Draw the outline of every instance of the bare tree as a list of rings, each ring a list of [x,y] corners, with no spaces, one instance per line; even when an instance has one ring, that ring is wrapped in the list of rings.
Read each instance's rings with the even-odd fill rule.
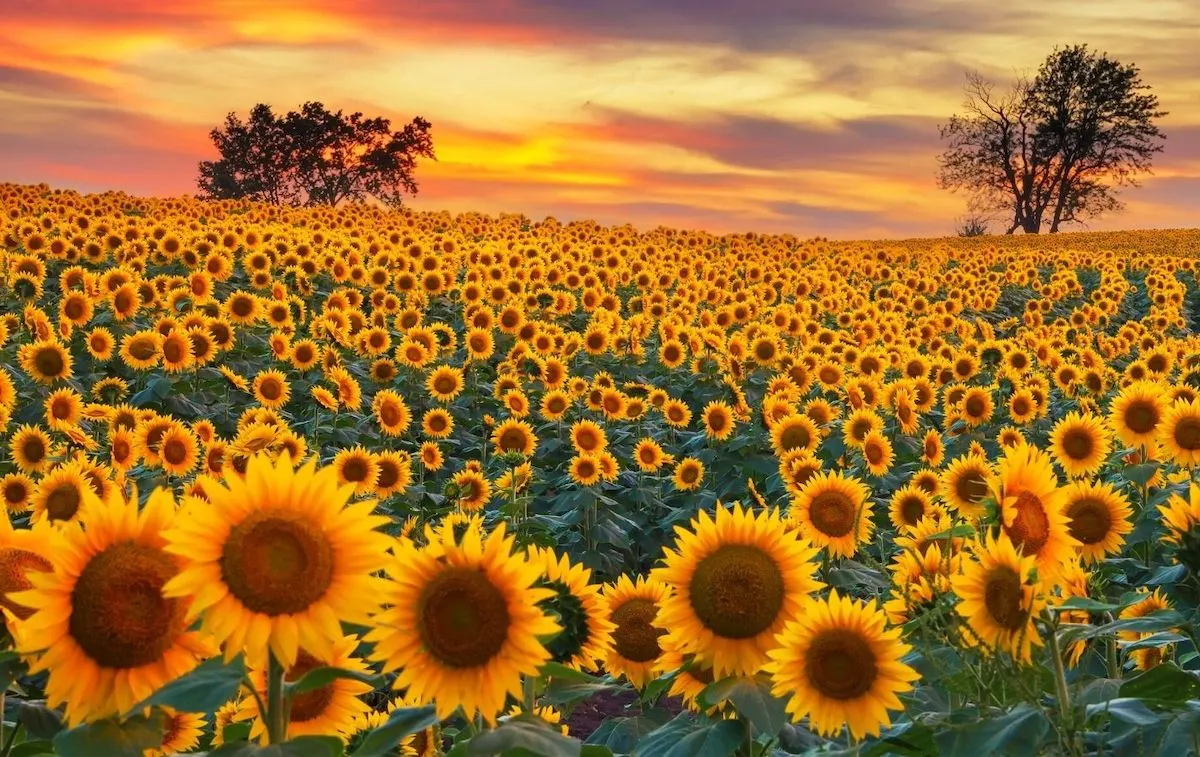
[[[1163,134],[1152,121],[1163,116],[1155,96],[1148,93],[1135,66],[1121,64],[1079,45],[1052,52],[1032,81],[1021,76],[1006,94],[997,95],[992,84],[975,72],[968,74],[963,115],[956,114],[939,130],[948,147],[939,158],[938,184],[944,189],[967,192],[972,209],[1003,212],[1010,218],[1006,232],[1038,233],[1048,220],[1051,232],[1058,232],[1062,223],[1082,221],[1122,207],[1115,195],[1116,188],[1136,185],[1136,174],[1149,171],[1153,154],[1162,150]]]

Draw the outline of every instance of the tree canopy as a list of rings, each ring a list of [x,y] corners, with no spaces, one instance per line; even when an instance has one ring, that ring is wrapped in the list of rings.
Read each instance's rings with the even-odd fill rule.
[[[347,115],[340,110],[332,112],[320,102],[307,102],[298,110],[277,116],[268,104],[254,105],[246,121],[229,112],[222,127],[211,130],[210,136],[221,156],[220,160],[200,162],[197,183],[203,197],[215,199],[243,198],[290,206],[328,204],[373,199],[391,207],[400,206],[404,194],[415,195],[419,190],[413,174],[419,158],[435,159],[429,121],[418,116],[398,131],[392,131],[389,118],[365,118],[360,111]]]
[[[1149,172],[1154,154],[1162,150],[1163,134],[1154,122],[1167,114],[1159,109],[1158,99],[1141,80],[1139,69],[1094,52],[1084,44],[1054,50],[1043,63],[1034,78],[1020,77],[1006,94],[996,94],[994,85],[975,72],[967,75],[965,113],[953,115],[939,132],[948,145],[939,160],[938,184],[943,188],[967,193],[972,211],[1001,213],[1008,217],[1007,234],[1019,229],[1036,234],[1048,223],[1050,232],[1058,232],[1062,224],[1082,221],[1123,207],[1115,194],[1120,187],[1136,186],[1138,174]]]

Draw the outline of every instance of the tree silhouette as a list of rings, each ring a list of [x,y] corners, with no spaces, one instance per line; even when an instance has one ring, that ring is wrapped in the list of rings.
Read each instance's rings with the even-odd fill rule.
[[[1167,114],[1158,109],[1158,99],[1141,80],[1139,70],[1089,50],[1085,44],[1053,50],[1031,81],[1020,77],[1007,94],[996,95],[992,84],[973,71],[967,75],[965,114],[955,115],[939,131],[949,145],[939,159],[938,183],[942,188],[969,193],[969,207],[975,211],[1001,211],[1010,217],[1009,235],[1019,228],[1037,234],[1047,222],[1051,232],[1058,232],[1063,223],[1079,222],[1123,207],[1114,194],[1119,187],[1137,185],[1136,176],[1149,171],[1153,155],[1161,150],[1164,136],[1153,121]]]
[[[387,118],[365,118],[362,113],[331,112],[320,102],[306,102],[299,110],[276,116],[269,105],[259,104],[253,107],[245,123],[234,113],[227,114],[223,127],[212,130],[209,135],[221,156],[220,160],[200,162],[197,183],[203,197],[213,199],[243,198],[290,206],[330,204],[373,198],[393,208],[401,205],[404,194],[416,195],[419,188],[413,176],[419,158],[435,159],[429,122],[419,116],[394,133]]]

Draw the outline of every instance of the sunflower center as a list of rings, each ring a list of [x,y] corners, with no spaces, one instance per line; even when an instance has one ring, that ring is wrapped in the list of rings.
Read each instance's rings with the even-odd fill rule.
[[[511,622],[506,598],[483,571],[467,568],[446,568],[425,587],[420,597],[417,624],[422,643],[431,655],[444,665],[454,668],[466,668],[484,665],[499,654],[508,637]]]
[[[987,492],[987,479],[978,471],[972,470],[959,477],[955,487],[956,493],[964,502],[976,503],[983,499]]]
[[[1154,430],[1159,420],[1158,413],[1152,402],[1137,401],[1130,404],[1126,409],[1124,415],[1125,424],[1129,429],[1138,434],[1147,434]]]
[[[398,425],[400,420],[400,416],[398,408],[392,404],[383,404],[380,409],[380,418],[385,426],[390,427]]]
[[[559,616],[563,630],[544,645],[553,660],[560,663],[566,663],[572,660],[588,643],[590,636],[587,611],[580,599],[561,581],[548,582],[549,587],[557,593],[538,605]]]
[[[1013,506],[1016,512],[1015,516],[1005,530],[1017,546],[1021,547],[1026,555],[1037,555],[1049,539],[1049,521],[1044,505],[1038,496],[1028,491],[1021,491]]]
[[[925,513],[925,503],[922,498],[915,496],[907,496],[900,503],[899,512],[903,521],[910,525],[915,525]]]
[[[342,469],[342,473],[345,479],[349,482],[358,483],[366,480],[368,472],[368,466],[366,461],[358,457],[352,457],[347,459]]]
[[[1178,446],[1184,450],[1189,451],[1194,451],[1200,449],[1200,418],[1192,417],[1186,417],[1179,420],[1174,429],[1174,439]]]
[[[780,447],[785,451],[800,448],[807,448],[812,440],[806,426],[797,423],[786,427],[780,437]]]
[[[985,605],[989,614],[996,624],[1009,631],[1015,631],[1023,626],[1027,618],[1027,611],[1022,607],[1023,595],[1020,577],[1015,571],[1007,567],[998,567],[989,574],[985,588]]]
[[[723,431],[727,425],[725,416],[718,412],[710,413],[709,420],[710,428],[715,432]]]
[[[39,351],[36,355],[34,361],[35,366],[42,375],[49,376],[57,376],[64,372],[65,368],[65,363],[63,357],[57,349],[53,348],[47,348]]]
[[[1067,510],[1070,534],[1084,544],[1095,544],[1103,541],[1110,531],[1112,523],[1112,517],[1107,507],[1097,499],[1085,498],[1072,503]]]
[[[75,485],[68,483],[53,490],[47,498],[45,508],[50,521],[68,521],[76,515],[82,502],[82,497],[79,490]]]
[[[144,361],[153,358],[155,354],[155,347],[154,342],[149,339],[138,339],[131,341],[129,347],[129,353],[135,360]]]
[[[878,675],[876,657],[868,642],[859,635],[847,629],[835,628],[819,632],[813,639],[805,655],[805,667],[810,685],[818,691],[822,696],[838,700],[856,699],[870,691]]]
[[[975,418],[980,417],[985,413],[986,405],[982,397],[973,395],[965,401],[964,409],[968,416]]]
[[[697,565],[689,587],[690,604],[703,624],[717,634],[727,638],[742,639],[754,637],[768,628],[775,622],[783,605],[785,590],[783,578],[776,562],[762,550],[752,546],[727,544],[706,557]]]
[[[1092,454],[1094,447],[1093,441],[1090,435],[1086,430],[1074,429],[1065,434],[1062,441],[1062,447],[1067,456],[1076,461],[1086,460]]]
[[[667,631],[653,626],[652,622],[657,613],[658,608],[652,600],[643,598],[634,598],[625,602],[612,613],[611,620],[616,626],[613,636],[615,650],[621,657],[636,663],[648,662],[656,659],[662,653],[657,639]]]
[[[504,431],[499,440],[501,449],[508,451],[523,451],[526,446],[526,436],[523,430],[519,428],[511,428]]]
[[[854,502],[844,494],[838,491],[826,491],[816,496],[813,500],[810,507],[810,518],[814,527],[823,534],[832,537],[840,537],[851,533],[854,527],[858,508]]]
[[[334,567],[334,556],[331,544],[320,529],[298,513],[257,511],[251,514],[231,530],[224,547],[221,562],[223,577],[232,594],[252,611],[270,615],[292,614],[303,611],[323,596],[332,582]]]
[[[176,341],[171,340],[164,343],[163,348],[163,353],[164,357],[168,362],[173,363],[181,362],[184,358],[184,350],[183,345]]]
[[[699,468],[694,465],[686,465],[681,468],[679,475],[681,481],[686,484],[690,484],[694,483],[698,480],[700,472]]]
[[[168,463],[172,465],[181,465],[188,459],[188,448],[185,442],[176,438],[172,438],[162,445],[161,457]]]
[[[334,695],[334,685],[331,683],[316,689],[294,696],[292,700],[289,719],[290,723],[306,722],[321,716],[332,702]],[[324,663],[300,649],[296,662],[285,674],[285,679],[289,682],[299,681],[308,673],[317,668],[325,667]]]
[[[88,656],[103,667],[122,669],[134,668],[160,660],[186,628],[183,600],[162,597],[162,587],[179,570],[174,560],[161,550],[126,540],[111,546],[92,557],[79,576],[71,595],[70,635]]]
[[[34,611],[7,598],[10,592],[27,590],[34,587],[27,577],[27,571],[50,572],[54,569],[49,561],[34,552],[12,547],[2,547],[0,551],[0,606],[7,608],[20,619],[27,619]]]
[[[864,450],[866,459],[870,465],[879,465],[882,461],[884,457],[884,453],[882,448],[880,445],[872,443],[867,445]]]

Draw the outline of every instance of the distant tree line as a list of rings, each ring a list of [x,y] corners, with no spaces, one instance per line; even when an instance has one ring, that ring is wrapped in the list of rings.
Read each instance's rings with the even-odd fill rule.
[[[222,127],[213,129],[209,134],[220,155],[220,160],[200,162],[197,183],[202,197],[212,199],[248,199],[287,206],[330,205],[371,198],[389,207],[400,207],[404,195],[419,192],[414,176],[418,158],[435,159],[429,121],[419,117],[393,132],[389,118],[365,118],[362,113],[332,112],[320,102],[307,102],[298,110],[277,116],[268,104],[254,105],[246,121],[229,112]]]

